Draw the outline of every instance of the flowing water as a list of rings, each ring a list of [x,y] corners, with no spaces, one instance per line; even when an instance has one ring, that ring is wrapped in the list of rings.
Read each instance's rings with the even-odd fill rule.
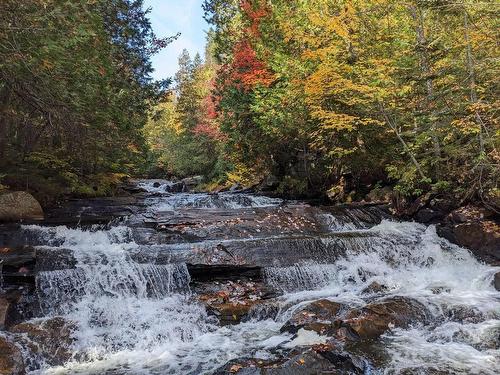
[[[369,225],[356,219],[356,215],[337,217],[323,212],[317,219],[324,225],[315,243],[319,247],[328,247],[333,240],[342,249],[336,258],[322,258],[290,264],[267,266],[263,272],[266,283],[280,293],[273,303],[279,307],[274,315],[253,313],[253,319],[236,325],[220,327],[190,289],[190,277],[186,263],[159,263],[147,258],[140,260],[132,256],[139,248],[134,236],[136,218],[127,218],[114,225],[82,229],[63,226],[24,226],[22,230],[48,253],[63,250],[72,256],[72,268],[52,269],[46,267],[37,274],[36,283],[44,320],[60,315],[74,325],[71,357],[64,364],[56,366],[39,359],[32,361],[30,371],[36,374],[210,374],[231,359],[245,357],[272,359],[276,354],[276,349],[324,342],[325,338],[318,335],[299,337],[280,333],[280,329],[293,313],[311,301],[326,298],[359,308],[374,300],[395,296],[409,297],[421,303],[428,309],[431,318],[426,322],[417,322],[407,329],[395,328],[383,335],[378,346],[385,361],[366,367],[366,374],[430,374],[437,370],[451,374],[498,374],[500,370],[500,295],[492,286],[493,275],[500,269],[480,263],[465,250],[449,243],[436,235],[435,228],[414,223],[383,220],[378,225]],[[279,200],[243,194],[168,194],[164,185],[155,187],[148,181],[140,185],[149,191],[144,196],[145,216],[166,211],[176,211],[187,207],[200,210],[221,209],[238,212],[240,208],[270,209],[287,204]],[[375,281],[388,289],[383,293],[366,293],[365,289]],[[301,251],[296,242],[288,242],[290,252]],[[269,249],[273,248],[275,239],[269,239]],[[25,356],[31,356],[29,350],[25,348]]]

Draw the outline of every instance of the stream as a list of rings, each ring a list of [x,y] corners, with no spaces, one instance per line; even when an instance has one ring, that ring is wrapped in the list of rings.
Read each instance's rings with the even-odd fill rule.
[[[435,227],[394,220],[382,206],[312,207],[307,204],[236,192],[215,194],[175,192],[170,181],[138,180],[130,197],[112,199],[76,200],[50,214],[43,224],[25,223],[3,239],[5,246],[34,248],[33,288],[24,295],[17,324],[4,334],[20,348],[29,374],[326,374],[500,374],[500,294],[491,284],[500,268],[480,263],[467,251],[437,236]],[[4,289],[18,282],[5,271]],[[317,301],[336,310],[310,310]]]

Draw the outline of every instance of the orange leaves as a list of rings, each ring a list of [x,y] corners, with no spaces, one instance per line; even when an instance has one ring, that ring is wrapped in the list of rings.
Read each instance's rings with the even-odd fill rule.
[[[274,76],[269,70],[264,61],[258,57],[254,45],[258,40],[260,36],[259,28],[262,19],[269,14],[268,9],[259,1],[242,0],[240,3],[241,10],[249,22],[249,26],[244,31],[245,39],[241,40],[234,45],[233,52],[233,60],[230,66],[227,68],[228,74],[226,82],[244,91],[248,91],[259,85],[267,87],[275,80]]]
[[[265,63],[258,58],[256,53],[249,41],[245,40],[236,44],[234,51],[234,59],[232,65],[231,80],[238,85],[245,91],[251,89],[259,84],[266,87],[270,86],[275,79],[274,75],[268,70]]]
[[[246,29],[246,34],[250,33],[252,35],[256,37],[260,35],[259,27],[261,20],[269,14],[269,11],[265,5],[261,4],[261,1],[242,0],[240,3],[240,7],[250,22],[250,26]]]

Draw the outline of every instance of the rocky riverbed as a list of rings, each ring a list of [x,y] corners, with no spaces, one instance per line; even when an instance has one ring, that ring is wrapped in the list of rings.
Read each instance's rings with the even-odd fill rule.
[[[470,252],[436,235],[436,227],[394,220],[384,205],[353,205],[341,207],[318,207],[240,192],[212,194],[186,192],[178,184],[157,180],[140,180],[127,187],[130,194],[126,197],[70,201],[65,206],[47,211],[43,221],[0,225],[0,255],[2,271],[2,292],[0,296],[0,374],[373,374],[496,374],[500,372],[500,293],[495,289],[500,269],[493,261],[490,265],[477,259]]]

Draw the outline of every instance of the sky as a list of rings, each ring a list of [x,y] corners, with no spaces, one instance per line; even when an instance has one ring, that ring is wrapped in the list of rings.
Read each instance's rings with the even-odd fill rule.
[[[172,77],[177,70],[177,58],[185,47],[193,57],[198,52],[203,56],[205,43],[206,31],[208,27],[207,23],[203,20],[202,0],[145,0],[144,5],[153,9],[149,15],[154,30],[158,37],[165,37],[174,35],[179,32],[182,33],[180,37],[152,58],[153,65],[155,72],[151,75],[156,79],[160,79]]]

